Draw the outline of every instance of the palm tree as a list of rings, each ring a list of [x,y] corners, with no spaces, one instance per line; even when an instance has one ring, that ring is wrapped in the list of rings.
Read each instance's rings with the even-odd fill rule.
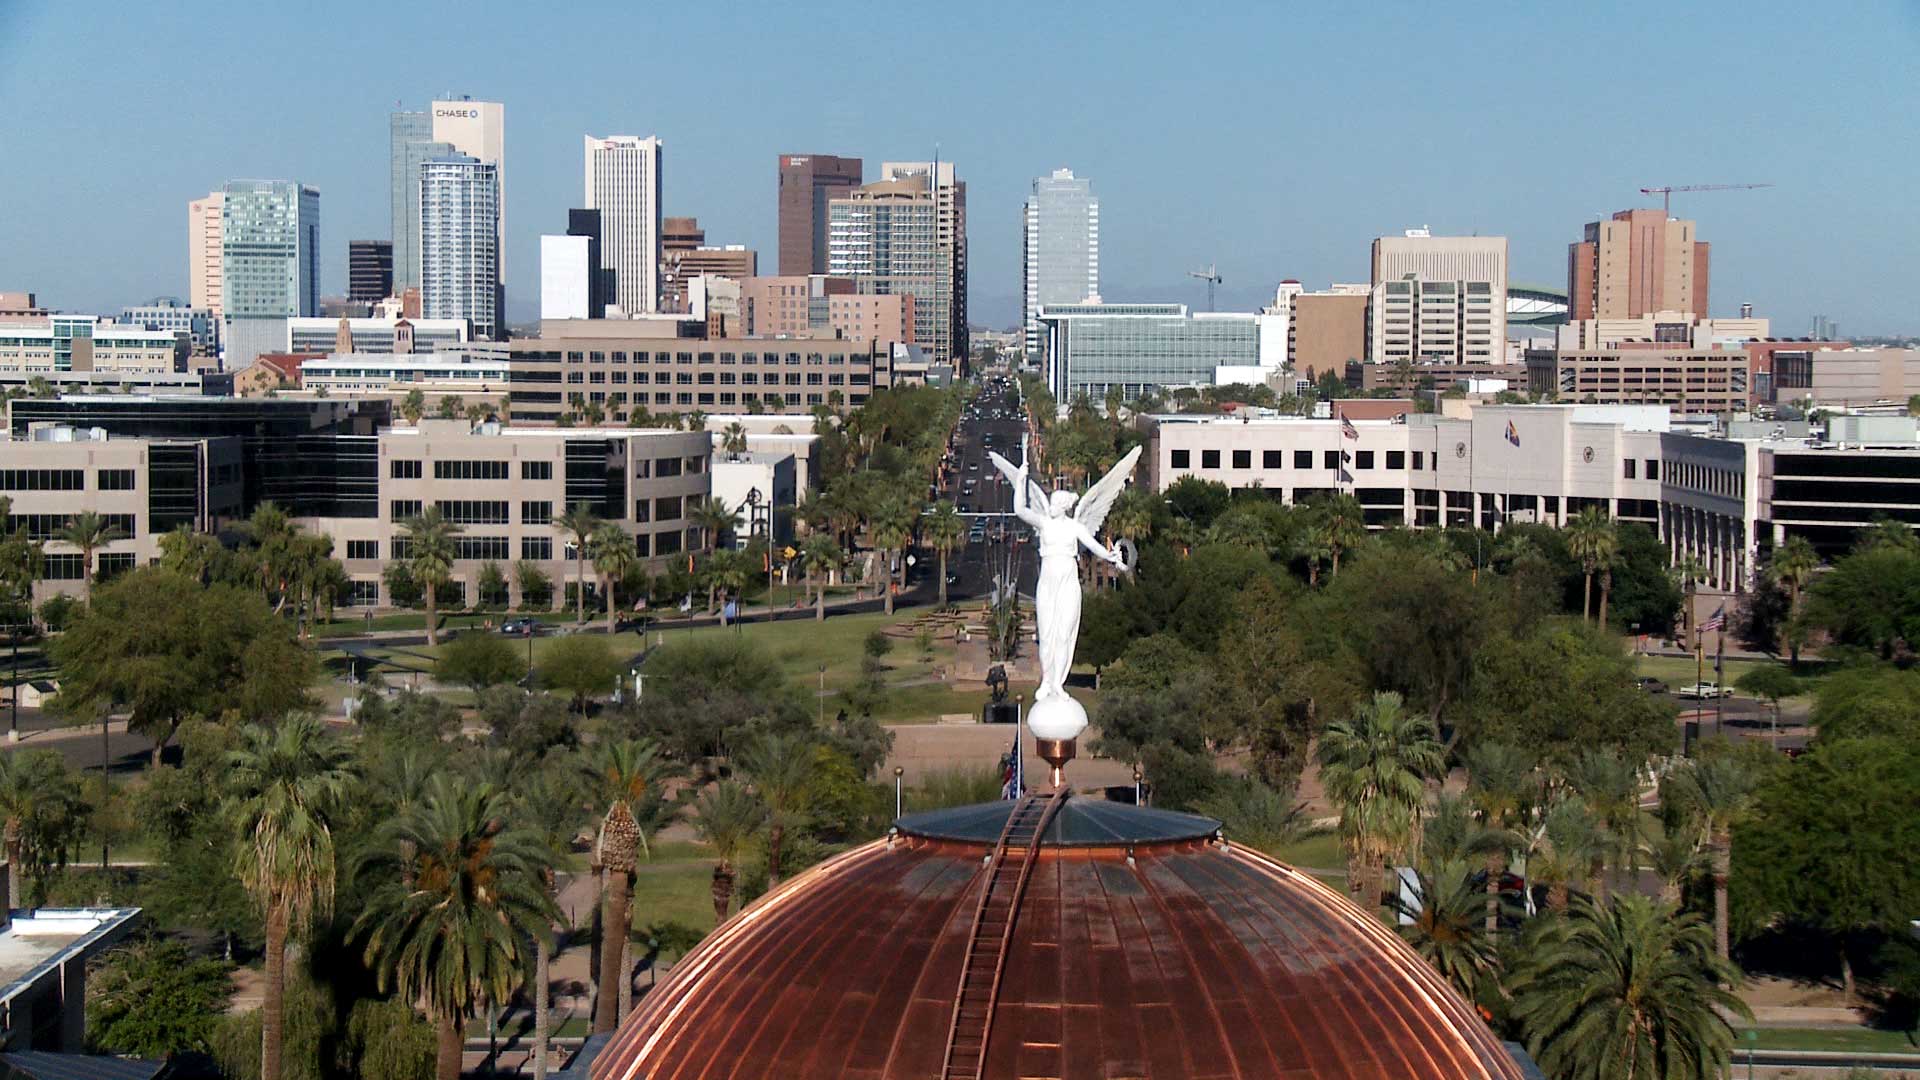
[[[1580,752],[1566,771],[1566,779],[1604,831],[1605,844],[1599,854],[1603,863],[1611,864],[1616,872],[1623,868],[1637,871],[1639,853],[1645,838],[1640,806],[1641,772],[1639,764],[1610,752],[1596,749]],[[1596,898],[1604,900],[1606,894],[1604,874],[1592,874],[1588,883]]]
[[[281,1077],[286,947],[289,936],[306,931],[316,914],[324,915],[331,907],[336,877],[333,820],[346,804],[353,780],[349,750],[312,716],[294,716],[273,727],[248,725],[240,730],[240,745],[227,756],[227,775],[230,791],[227,807],[240,840],[235,849],[235,873],[264,915],[266,984],[263,997],[262,1077]]]
[[[728,779],[710,789],[695,802],[693,825],[700,839],[710,847],[717,861],[712,874],[712,897],[717,923],[725,922],[728,915],[735,878],[735,863],[741,852],[763,825],[767,809],[743,785]]]
[[[1821,566],[1821,559],[1811,543],[1803,536],[1795,535],[1788,538],[1773,556],[1768,569],[1776,582],[1788,590],[1789,595],[1788,624],[1798,613],[1801,591]],[[1797,670],[1799,650],[1799,635],[1787,630],[1786,635],[1790,664]]]
[[[1327,831],[1315,824],[1305,802],[1296,802],[1291,791],[1284,792],[1251,777],[1240,777],[1221,782],[1212,794],[1194,805],[1195,812],[1221,820],[1224,836],[1232,842],[1275,856],[1284,848]]]
[[[1679,904],[1685,885],[1707,867],[1707,861],[1703,856],[1699,839],[1682,831],[1675,831],[1664,835],[1648,846],[1649,866],[1662,880],[1660,899],[1663,904]]]
[[[1447,860],[1415,873],[1415,894],[1410,902],[1396,891],[1388,903],[1400,919],[1396,931],[1469,1001],[1473,1000],[1480,985],[1500,968],[1494,933],[1483,925],[1481,891],[1472,879],[1472,865],[1464,860]]]
[[[710,548],[718,547],[725,536],[733,531],[738,525],[739,511],[738,507],[729,507],[725,500],[716,496],[708,496],[695,500],[687,510],[687,518],[702,531],[703,546]]]
[[[1483,852],[1486,858],[1486,928],[1491,931],[1497,927],[1500,880],[1508,868],[1513,853],[1521,844],[1513,831],[1526,807],[1526,803],[1535,786],[1533,757],[1517,747],[1491,741],[1472,743],[1467,753],[1468,784],[1467,795],[1482,825],[1490,834],[1505,835],[1510,843],[1503,849],[1489,845]]]
[[[1123,490],[1116,499],[1106,521],[1107,530],[1114,535],[1138,543],[1152,534],[1155,510],[1160,503],[1160,497],[1138,487],[1130,487]]]
[[[1745,761],[1730,755],[1720,755],[1690,761],[1669,776],[1677,786],[1677,794],[1697,815],[1702,824],[1710,860],[1714,891],[1714,912],[1713,929],[1715,950],[1722,961],[1730,959],[1728,885],[1733,827],[1747,815],[1759,777]]]
[[[1618,550],[1618,537],[1612,522],[1598,506],[1589,506],[1582,509],[1572,522],[1566,526],[1568,551],[1581,564],[1585,578],[1583,586],[1583,620],[1591,618],[1591,596],[1594,573],[1604,570],[1600,616],[1600,625],[1605,626],[1608,595],[1611,583],[1611,568]]]
[[[888,615],[894,612],[894,590],[890,565],[895,554],[899,557],[901,586],[905,584],[905,557],[912,540],[915,515],[911,507],[900,500],[889,498],[875,508],[872,521],[871,538],[874,546],[882,552],[887,565],[883,566],[884,610]]]
[[[556,859],[571,848],[586,820],[576,780],[567,770],[571,763],[557,769],[555,757],[551,757],[519,791],[517,817],[539,832],[543,842]],[[544,1080],[547,1074],[551,1032],[551,985],[550,962],[553,949],[547,932],[533,934],[535,948],[533,1062],[535,1080]],[[557,893],[556,863],[543,868],[543,887],[550,901]]]
[[[947,500],[940,500],[934,507],[926,522],[925,533],[927,541],[935,548],[939,555],[939,606],[944,610],[948,605],[947,568],[949,553],[962,543],[966,534],[966,524],[952,503]]]
[[[409,842],[414,851],[411,884],[389,874],[373,892],[353,931],[366,939],[364,958],[383,990],[393,988],[402,1000],[423,1003],[437,1030],[436,1076],[441,1080],[460,1080],[466,1022],[482,1001],[506,1001],[522,977],[526,940],[547,935],[558,911],[546,890],[545,875],[555,855],[535,828],[508,825],[515,808],[509,795],[489,782],[469,783],[444,774],[435,777],[424,801],[411,812],[391,822],[384,831]],[[377,868],[394,860],[389,853],[367,863]]]
[[[88,510],[76,515],[55,534],[56,538],[78,549],[82,557],[83,587],[83,603],[90,608],[91,590],[94,573],[94,555],[98,549],[118,540],[125,539],[128,534],[120,527],[94,511]]]
[[[672,771],[651,739],[609,739],[596,743],[581,764],[594,805],[606,804],[595,848],[595,859],[603,876],[603,911],[601,953],[592,1032],[613,1031],[619,1020],[620,986],[625,980],[630,918],[630,874],[635,870],[638,854],[650,851],[642,820],[658,818],[651,804],[661,801],[660,784]]]
[[[410,426],[417,426],[426,411],[426,400],[424,392],[416,387],[408,392],[401,404],[400,409],[402,416]]]
[[[1551,807],[1542,818],[1533,849],[1527,855],[1526,868],[1528,889],[1539,884],[1547,889],[1547,908],[1557,912],[1567,910],[1574,882],[1589,880],[1595,862],[1603,857],[1608,842],[1603,829],[1582,801],[1567,798]]]
[[[639,560],[636,543],[633,537],[616,522],[602,521],[589,539],[594,567],[606,582],[605,597],[606,632],[610,634],[615,633],[615,597],[616,587]]]
[[[454,537],[463,531],[461,527],[447,520],[437,506],[429,506],[419,514],[409,518],[403,523],[408,549],[408,570],[423,589],[426,603],[426,627],[429,648],[437,645],[437,594],[440,586],[450,580],[457,553]]]
[[[264,597],[273,602],[276,615],[284,609],[291,594],[290,581],[294,549],[300,529],[280,506],[270,500],[257,506],[244,525],[244,529],[252,541],[260,575],[260,583]]]
[[[744,553],[728,549],[714,551],[708,558],[702,573],[708,589],[708,610],[712,612],[717,598],[722,610],[722,618],[725,619],[724,605],[728,597],[742,594],[747,584],[747,571]]]
[[[0,756],[0,819],[4,819],[4,838],[8,867],[7,905],[12,908],[30,907],[25,880],[30,873],[38,881],[50,866],[65,866],[68,842],[83,813],[84,805],[79,785],[57,750],[20,750]]]
[[[767,807],[767,850],[770,888],[781,880],[782,843],[786,829],[804,825],[806,804],[816,766],[815,743],[809,734],[776,734],[765,735],[742,751],[738,764],[758,799]]]
[[[1538,946],[1523,953],[1512,977],[1513,1014],[1525,1033],[1528,1048],[1548,1075],[1615,1080],[1711,1080],[1728,1074],[1734,1036],[1728,1016],[1751,1020],[1751,1012],[1731,988],[1739,973],[1713,952],[1711,933],[1699,917],[1629,894],[1604,907],[1584,899],[1576,903],[1566,920],[1542,920]]]
[[[1689,555],[1682,554],[1676,558],[1671,573],[1677,577],[1684,595],[1683,616],[1684,629],[1691,634],[1695,616],[1694,605],[1697,585],[1706,575],[1706,569],[1700,561]]]
[[[1444,774],[1443,754],[1429,721],[1422,715],[1407,712],[1398,693],[1379,692],[1355,709],[1351,717],[1330,723],[1321,736],[1318,748],[1322,784],[1328,796],[1340,809],[1342,842],[1349,856],[1349,889],[1369,907],[1377,906],[1386,859],[1413,846],[1427,779]]]
[[[746,428],[741,422],[735,421],[728,424],[724,432],[722,443],[724,452],[728,454],[729,460],[736,461],[747,452],[748,440]]]
[[[1363,509],[1354,496],[1341,493],[1321,497],[1314,504],[1320,535],[1318,543],[1329,554],[1331,575],[1337,576],[1343,553],[1354,550],[1367,536]]]
[[[576,582],[577,622],[585,623],[584,605],[586,570],[590,540],[602,521],[586,502],[581,502],[553,519],[553,527],[573,537],[577,572]]]
[[[816,621],[824,621],[825,615],[824,605],[825,593],[832,571],[844,562],[845,556],[840,547],[827,532],[821,531],[808,537],[801,549],[806,575],[814,589]]]

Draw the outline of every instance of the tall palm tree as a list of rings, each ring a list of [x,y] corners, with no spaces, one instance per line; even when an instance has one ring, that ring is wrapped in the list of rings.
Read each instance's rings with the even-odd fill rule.
[[[782,844],[786,829],[804,825],[807,802],[816,766],[815,741],[805,733],[783,734],[767,734],[744,749],[739,756],[739,766],[759,800],[767,807],[767,850],[770,888],[781,880]]]
[[[409,391],[401,404],[400,411],[409,425],[417,425],[426,412],[426,400],[424,392],[417,387]]]
[[[636,543],[632,535],[616,522],[603,521],[595,530],[590,540],[592,559],[596,570],[605,581],[605,602],[606,632],[611,635],[615,630],[615,599],[616,587],[639,560]]]
[[[519,786],[516,818],[537,832],[556,860],[569,850],[587,821],[577,779],[571,772],[571,762],[561,763],[556,756],[549,756],[528,782]],[[546,933],[535,933],[533,1067],[536,1080],[546,1080],[551,1036],[551,979],[550,966],[553,944]],[[543,887],[550,901],[557,895],[557,861],[543,868]]]
[[[650,804],[661,801],[660,785],[673,770],[660,754],[658,745],[647,739],[598,741],[580,763],[593,805],[606,805],[595,847],[595,859],[603,876],[603,916],[599,979],[593,1021],[593,1032],[613,1031],[619,1021],[620,986],[625,980],[630,918],[630,874],[634,871],[639,853],[649,852],[646,828],[640,822],[658,818]]]
[[[1378,904],[1386,859],[1413,847],[1427,779],[1444,774],[1443,751],[1426,716],[1406,711],[1399,693],[1380,692],[1354,709],[1351,717],[1330,723],[1319,739],[1318,752],[1323,788],[1340,810],[1340,831],[1349,859],[1349,888],[1369,910]]]
[[[411,812],[391,822],[384,831],[409,842],[414,851],[411,884],[385,873],[353,929],[366,940],[364,957],[383,990],[392,987],[404,1001],[424,1003],[437,1032],[436,1075],[440,1080],[460,1080],[466,1024],[480,1003],[506,1001],[521,979],[526,941],[549,934],[557,909],[546,890],[545,873],[556,856],[535,828],[512,824],[515,808],[509,795],[489,782],[469,783],[444,774],[435,777],[424,801]],[[367,866],[383,868],[393,857],[385,853]]]
[[[1522,953],[1510,983],[1515,1017],[1536,1060],[1549,1075],[1614,1080],[1711,1080],[1728,1074],[1734,1037],[1728,1016],[1752,1019],[1744,1002],[1732,990],[1739,973],[1713,952],[1711,932],[1699,918],[1639,896],[1625,895],[1606,908],[1582,898],[1564,920],[1542,920],[1538,945]]]
[[[1481,984],[1499,970],[1499,957],[1493,933],[1482,922],[1482,892],[1473,880],[1473,866],[1465,860],[1446,860],[1416,872],[1414,896],[1410,901],[1395,891],[1388,902],[1399,918],[1396,928],[1400,936],[1471,1002]]]
[[[1811,543],[1803,536],[1795,535],[1789,537],[1774,554],[1769,565],[1769,571],[1776,582],[1787,589],[1789,595],[1788,624],[1797,615],[1802,591],[1821,565],[1821,559]],[[1783,629],[1791,663],[1797,671],[1799,649],[1798,635]]]
[[[1746,762],[1730,754],[1690,760],[1668,778],[1677,785],[1677,793],[1696,814],[1702,825],[1710,860],[1714,892],[1713,934],[1716,952],[1723,961],[1730,957],[1728,885],[1733,827],[1745,817],[1750,808],[1758,776]]]
[[[717,923],[725,922],[729,912],[736,871],[736,862],[741,852],[762,827],[767,809],[752,793],[736,781],[724,780],[709,790],[695,802],[693,823],[699,838],[710,847],[717,861],[713,871],[711,892]]]
[[[725,427],[722,443],[724,452],[728,455],[730,460],[737,461],[747,452],[748,438],[745,426],[740,421],[733,421]]]
[[[82,558],[83,603],[90,607],[91,589],[95,571],[95,551],[127,536],[126,532],[95,511],[87,510],[75,515],[55,534],[56,538],[78,549]]]
[[[942,609],[948,607],[947,567],[949,554],[962,543],[966,534],[966,523],[949,500],[939,500],[926,520],[925,531],[926,538],[939,554],[939,604]]]
[[[1639,853],[1645,840],[1645,831],[1639,804],[1641,793],[1641,764],[1612,752],[1593,749],[1579,753],[1566,770],[1566,780],[1583,801],[1605,834],[1603,850],[1598,853],[1600,861],[1611,865],[1616,872],[1622,869],[1637,870]],[[1604,874],[1590,875],[1589,887],[1597,899],[1604,900],[1606,895]]]
[[[716,496],[705,496],[694,501],[686,510],[687,519],[702,531],[702,547],[712,548],[717,547],[723,537],[738,525],[738,508],[730,508],[724,499]]]
[[[295,543],[300,531],[294,520],[277,504],[270,500],[261,503],[247,519],[243,529],[252,541],[254,557],[257,561],[263,595],[273,603],[276,614],[282,611],[289,600],[291,567]]]
[[[1155,512],[1161,497],[1138,487],[1130,487],[1123,490],[1116,499],[1106,521],[1108,531],[1114,535],[1138,543],[1150,536],[1153,530]]]
[[[584,605],[585,601],[586,566],[590,550],[590,540],[602,521],[586,502],[580,502],[553,519],[552,526],[573,538],[577,573],[576,578],[576,591],[577,623],[585,623]]]
[[[403,524],[408,546],[408,566],[410,574],[423,590],[426,603],[426,625],[429,647],[438,645],[437,592],[451,577],[457,551],[454,538],[463,531],[461,527],[447,520],[437,506],[429,506],[419,514],[407,519]]]
[[[845,556],[839,545],[829,533],[822,531],[809,536],[802,546],[802,556],[807,577],[814,589],[816,621],[824,621],[825,615],[824,603],[826,590],[833,570],[843,564]]]
[[[1354,496],[1342,492],[1319,498],[1314,504],[1321,544],[1329,554],[1331,575],[1337,576],[1343,554],[1359,546],[1367,535],[1363,508]]]
[[[884,610],[888,615],[894,612],[894,590],[890,565],[894,556],[898,555],[900,566],[900,584],[905,585],[905,557],[912,540],[915,515],[911,507],[898,499],[888,499],[875,508],[870,536],[875,547],[881,551],[888,565],[883,567],[884,591]]]
[[[294,716],[273,727],[249,725],[241,729],[239,746],[227,755],[227,781],[230,789],[226,807],[240,839],[235,851],[235,873],[264,915],[266,984],[263,997],[262,1077],[281,1077],[286,947],[289,936],[306,931],[316,914],[324,915],[331,907],[336,876],[333,822],[347,803],[354,776],[347,747],[313,717]]]
[[[1521,842],[1514,831],[1525,811],[1528,800],[1535,787],[1534,758],[1523,750],[1500,742],[1487,741],[1471,744],[1466,755],[1468,775],[1467,796],[1482,824],[1491,833],[1505,836],[1511,842],[1503,849],[1490,844],[1483,852],[1486,859],[1486,882],[1485,917],[1487,929],[1492,931],[1497,925],[1500,882]]]
[[[1603,829],[1584,803],[1576,799],[1564,799],[1550,808],[1542,818],[1526,863],[1528,888],[1544,886],[1548,909],[1558,912],[1566,910],[1571,898],[1573,884],[1590,880],[1594,863],[1603,857],[1608,841]]]
[[[1677,830],[1664,835],[1648,846],[1649,866],[1662,880],[1660,898],[1663,903],[1678,904],[1687,883],[1708,867],[1699,838]]]
[[[38,881],[49,867],[65,865],[70,841],[85,808],[79,784],[57,750],[18,750],[0,757],[0,819],[4,819],[4,838],[8,869],[8,907],[28,908],[27,879],[30,875]]]
[[[1684,601],[1682,613],[1684,630],[1691,634],[1695,619],[1694,606],[1697,584],[1706,577],[1706,569],[1700,561],[1689,555],[1683,554],[1677,557],[1670,571],[1678,580],[1684,595]]]
[[[1618,536],[1613,524],[1600,507],[1587,506],[1566,527],[1568,552],[1581,564],[1584,575],[1583,594],[1583,620],[1592,618],[1591,597],[1594,574],[1605,569],[1600,616],[1601,626],[1605,624],[1608,593],[1611,581],[1611,568],[1618,550]]]

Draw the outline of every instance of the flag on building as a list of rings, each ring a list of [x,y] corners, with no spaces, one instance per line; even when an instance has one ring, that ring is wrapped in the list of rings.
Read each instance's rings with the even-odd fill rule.
[[[1346,416],[1341,415],[1342,434],[1344,438],[1357,441],[1358,439],[1358,433],[1356,428]]]
[[[1714,614],[1700,624],[1698,628],[1699,632],[1717,632],[1723,630],[1726,622],[1725,603],[1721,603]]]
[[[1504,438],[1517,448],[1520,444],[1520,438],[1515,424],[1512,420],[1508,420],[1505,430]]]

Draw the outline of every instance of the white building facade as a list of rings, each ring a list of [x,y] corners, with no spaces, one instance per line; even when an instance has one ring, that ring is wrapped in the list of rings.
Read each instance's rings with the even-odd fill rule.
[[[626,315],[651,313],[659,310],[661,234],[661,181],[662,141],[656,137],[615,136],[600,139],[590,135],[584,138],[585,208],[601,211],[601,266],[615,273],[613,302]]]
[[[1032,182],[1032,194],[1024,206],[1023,263],[1023,330],[1027,355],[1037,360],[1043,351],[1045,335],[1039,316],[1042,306],[1078,303],[1099,296],[1099,200],[1092,193],[1089,179],[1075,177],[1071,169],[1059,169]]]
[[[586,319],[594,316],[589,310],[592,275],[598,269],[590,265],[591,240],[588,236],[542,235],[541,240],[541,319]]]
[[[429,320],[465,320],[476,338],[495,339],[503,328],[500,320],[499,191],[497,166],[461,153],[426,161],[420,164],[420,242],[422,315]]]
[[[1402,237],[1380,237],[1373,242],[1373,280],[1369,314],[1368,359],[1374,363],[1500,363],[1505,355],[1507,291],[1507,240],[1503,237],[1435,237],[1423,229],[1407,231]]]

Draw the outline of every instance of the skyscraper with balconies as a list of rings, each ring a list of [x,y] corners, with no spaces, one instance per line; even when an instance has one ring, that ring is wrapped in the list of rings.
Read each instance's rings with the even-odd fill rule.
[[[471,155],[454,153],[420,163],[421,265],[422,315],[429,319],[467,319],[474,338],[489,339],[500,337],[498,228],[499,206],[498,167]]]
[[[829,200],[828,275],[853,278],[858,292],[871,295],[911,294],[914,298],[915,341],[939,360],[964,360],[968,354],[967,292],[966,188],[957,178],[952,163],[884,162],[881,179]]]

